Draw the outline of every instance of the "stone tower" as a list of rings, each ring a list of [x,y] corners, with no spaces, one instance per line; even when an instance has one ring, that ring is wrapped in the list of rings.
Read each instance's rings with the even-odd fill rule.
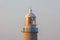
[[[25,27],[23,29],[23,37],[24,35],[23,40],[37,40],[37,38],[38,28],[36,28],[36,18],[35,14],[32,13],[32,9],[28,9],[30,10],[28,11],[26,16],[25,17]]]

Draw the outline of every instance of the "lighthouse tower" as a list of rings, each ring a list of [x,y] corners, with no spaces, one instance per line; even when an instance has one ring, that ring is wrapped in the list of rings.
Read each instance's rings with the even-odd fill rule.
[[[24,35],[23,40],[37,40],[37,38],[38,28],[36,28],[36,18],[35,14],[32,13],[32,9],[30,8],[28,11],[26,16],[25,17],[25,27],[23,29],[23,37]]]

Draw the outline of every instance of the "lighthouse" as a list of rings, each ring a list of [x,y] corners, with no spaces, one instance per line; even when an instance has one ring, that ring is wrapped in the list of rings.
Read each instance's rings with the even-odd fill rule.
[[[36,17],[34,13],[33,13],[31,8],[30,8],[25,16],[25,25],[22,32],[23,32],[23,40],[37,40],[37,38],[38,28],[36,26]]]

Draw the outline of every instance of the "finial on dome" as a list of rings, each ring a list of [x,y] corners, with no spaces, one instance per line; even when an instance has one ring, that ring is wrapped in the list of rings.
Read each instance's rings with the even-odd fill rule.
[[[27,15],[24,17],[36,17],[34,13],[32,13],[32,9],[30,8],[28,11]]]
[[[32,13],[32,9],[30,7],[29,12],[30,13]]]

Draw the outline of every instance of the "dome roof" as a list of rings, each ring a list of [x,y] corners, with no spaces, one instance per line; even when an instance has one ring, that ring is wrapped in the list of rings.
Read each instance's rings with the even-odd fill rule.
[[[29,9],[28,13],[26,13],[28,14],[24,16],[26,17],[36,17],[34,13],[32,13],[32,9]]]

